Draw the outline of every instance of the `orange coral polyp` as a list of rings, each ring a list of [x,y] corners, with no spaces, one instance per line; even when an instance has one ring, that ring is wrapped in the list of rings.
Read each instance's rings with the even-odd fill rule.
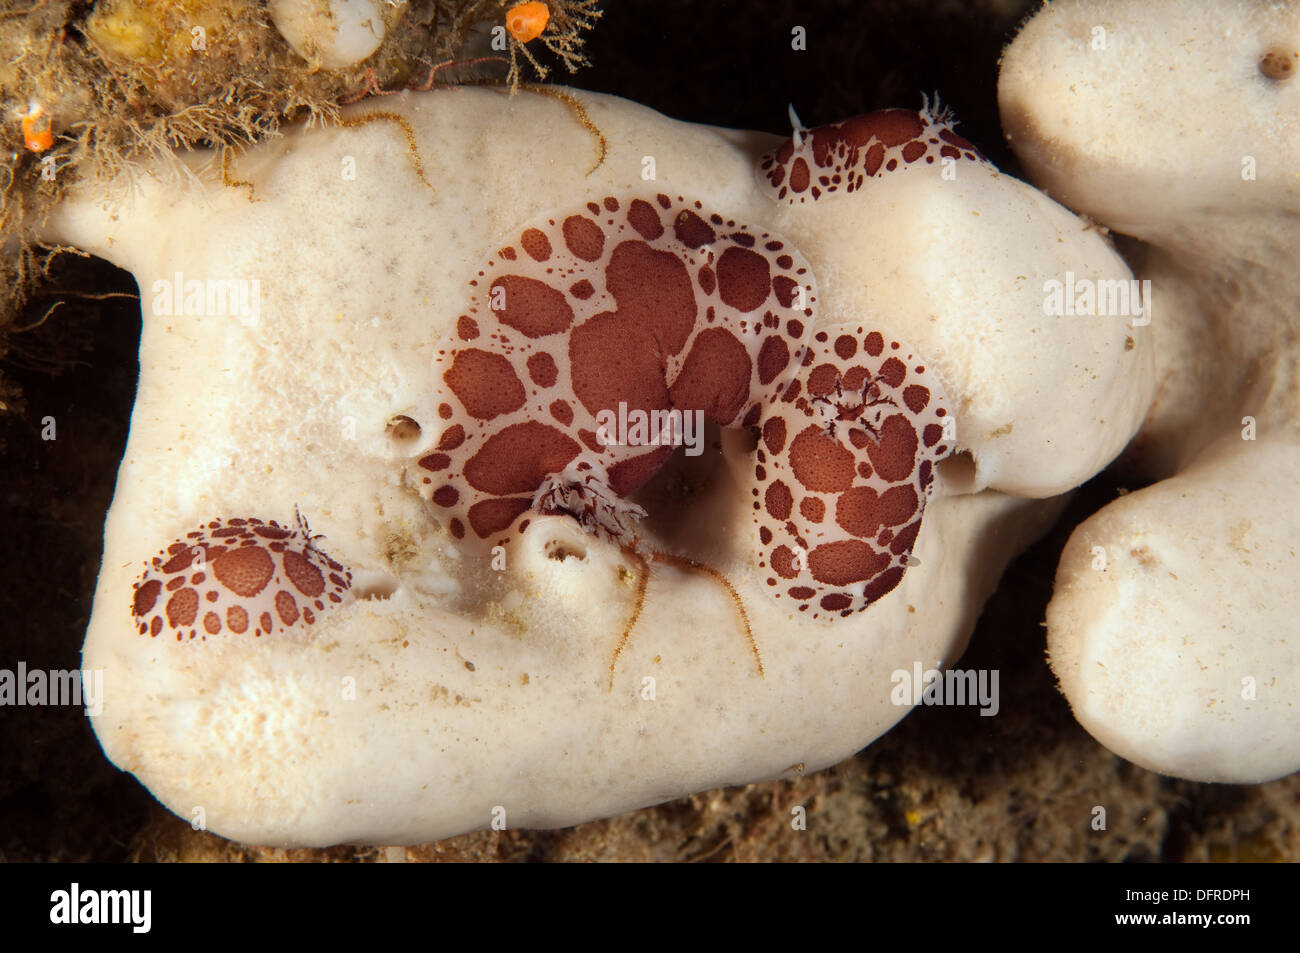
[[[33,106],[22,119],[22,127],[26,148],[34,152],[42,152],[50,148],[53,143],[53,137],[50,119],[43,114],[43,110],[38,106]]]
[[[527,43],[541,35],[549,22],[550,12],[546,4],[537,0],[531,0],[528,2],[518,4],[507,11],[506,18],[506,26],[511,35],[521,43]]]

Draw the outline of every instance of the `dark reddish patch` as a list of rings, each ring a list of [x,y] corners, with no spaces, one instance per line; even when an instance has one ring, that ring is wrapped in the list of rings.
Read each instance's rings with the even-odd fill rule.
[[[324,592],[325,580],[319,569],[304,555],[291,549],[282,554],[283,567],[290,582],[304,595],[313,598]]]
[[[435,504],[445,508],[449,508],[455,505],[459,502],[460,496],[459,492],[452,486],[446,485],[441,487],[432,494],[432,499]]]
[[[440,437],[437,449],[443,451],[449,451],[457,448],[465,441],[465,431],[463,426],[459,424],[454,424],[446,429]]]
[[[289,626],[295,624],[299,616],[297,605],[291,594],[285,591],[278,591],[275,597],[275,605],[277,613],[284,625]]]
[[[915,429],[903,415],[897,414],[888,418],[881,427],[879,442],[867,445],[866,451],[878,475],[887,482],[897,482],[908,477],[913,471],[918,442]]]
[[[787,520],[792,512],[793,504],[793,496],[788,486],[783,482],[779,480],[773,483],[767,488],[764,498],[764,504],[767,511],[774,518],[780,520]]]
[[[730,331],[723,328],[707,328],[697,336],[669,393],[673,405],[678,408],[703,411],[707,418],[724,425],[730,423],[748,402],[752,367],[748,351]]]
[[[168,623],[174,628],[193,625],[195,621],[199,603],[197,591],[189,588],[184,588],[174,593],[167,602],[165,609]]]
[[[526,253],[537,262],[542,262],[548,260],[552,253],[552,248],[549,240],[543,232],[535,228],[528,228],[521,236],[520,243]]]
[[[433,472],[437,472],[447,468],[450,464],[450,456],[440,453],[434,453],[422,457],[418,462],[420,467]]]
[[[808,496],[802,499],[800,503],[800,514],[811,523],[821,523],[825,517],[826,508],[824,503],[820,498]]]
[[[787,437],[787,431],[785,419],[779,416],[775,416],[768,419],[763,425],[762,436],[769,453],[775,455],[781,453],[784,448]]]
[[[594,261],[600,258],[603,253],[605,237],[602,229],[598,224],[585,217],[575,215],[564,219],[562,230],[566,245],[572,254],[581,259],[588,261]]]
[[[928,405],[930,398],[930,390],[924,386],[915,384],[909,386],[904,390],[903,399],[908,409],[915,413],[919,413]]]
[[[681,243],[692,249],[711,243],[716,240],[716,233],[712,227],[699,216],[690,210],[684,210],[677,215],[674,221],[674,234]]]
[[[531,505],[531,500],[526,498],[496,498],[482,501],[471,506],[467,514],[471,527],[479,537],[485,539],[507,528],[522,514],[528,511]],[[452,534],[460,538],[464,531],[462,526],[460,533],[456,533],[457,520],[452,520]]]
[[[810,183],[810,169],[804,158],[801,156],[795,159],[790,171],[789,184],[790,189],[798,194],[807,190]]]
[[[919,506],[919,501],[913,488],[907,485],[891,487],[879,496],[872,487],[853,487],[840,495],[836,504],[836,523],[851,534],[866,539],[875,536],[881,526],[896,526],[905,522],[915,514]]]
[[[133,600],[133,615],[139,617],[144,616],[152,611],[162,590],[162,585],[159,580],[151,579],[136,587]]]
[[[480,330],[477,322],[472,318],[463,314],[458,320],[457,327],[457,333],[459,338],[464,341],[470,341],[477,338],[480,334]]]
[[[529,357],[526,364],[530,377],[534,383],[540,386],[549,388],[555,384],[558,378],[558,368],[552,356],[546,352],[538,352]]]
[[[662,235],[664,230],[659,215],[650,204],[640,199],[635,199],[630,205],[627,216],[629,223],[637,233],[647,240],[652,241],[657,239]]]
[[[469,484],[480,491],[500,496],[516,493],[530,493],[536,490],[546,476],[562,470],[581,450],[576,442],[555,427],[535,421],[528,421],[507,427],[490,437],[465,465],[464,474]]]
[[[884,344],[883,336],[878,332],[871,332],[864,338],[863,343],[864,348],[869,355],[873,357],[877,357],[883,352]]]
[[[595,293],[595,289],[591,282],[585,279],[582,279],[570,286],[569,292],[575,298],[585,301],[592,297]]]
[[[572,424],[574,417],[573,410],[567,401],[557,399],[549,405],[549,411],[554,419],[566,427]]]
[[[897,387],[901,385],[906,376],[906,366],[899,358],[891,357],[883,363],[879,372],[879,378],[892,387]]]
[[[509,360],[501,355],[478,349],[469,349],[456,352],[452,365],[444,375],[444,381],[461,402],[469,414],[481,420],[489,420],[499,415],[510,413],[523,406],[526,399],[524,389]]]
[[[242,634],[247,630],[248,624],[248,615],[246,610],[242,606],[229,606],[226,612],[226,625],[233,632],[237,634]]]
[[[759,352],[757,367],[759,380],[762,385],[770,384],[774,380],[786,369],[790,360],[790,353],[789,348],[784,339],[777,335],[769,335],[764,341]]]
[[[846,360],[850,359],[857,353],[858,343],[855,337],[848,335],[841,335],[836,338],[834,348],[835,352],[841,359]],[[848,385],[846,380],[846,385],[852,387],[852,385]]]
[[[852,484],[855,472],[853,453],[827,435],[818,426],[810,425],[796,436],[791,443],[789,455],[790,464],[795,477],[805,488],[818,492],[841,492],[848,489]]]
[[[528,277],[508,274],[498,277],[491,287],[490,300],[495,300],[500,295],[504,297],[504,307],[493,310],[500,322],[519,331],[530,339],[565,332],[573,322],[574,314],[563,293],[544,282]]]
[[[717,274],[720,298],[727,305],[743,313],[748,313],[758,308],[766,301],[771,289],[769,262],[763,255],[745,248],[733,246],[726,249],[717,262]]]
[[[770,562],[772,569],[783,578],[792,579],[798,577],[798,570],[795,566],[795,554],[787,545],[780,545],[772,552]]]
[[[890,561],[889,554],[878,553],[868,544],[856,539],[835,541],[817,546],[808,555],[808,569],[816,580],[829,585],[841,586],[870,579],[888,566]]]
[[[610,487],[621,497],[638,489],[660,470],[675,450],[673,446],[659,447],[651,452],[621,462],[609,468]]]
[[[253,597],[261,593],[272,577],[274,570],[273,560],[267,551],[259,546],[246,546],[226,552],[212,562],[212,570],[217,580],[229,590],[242,597]]]

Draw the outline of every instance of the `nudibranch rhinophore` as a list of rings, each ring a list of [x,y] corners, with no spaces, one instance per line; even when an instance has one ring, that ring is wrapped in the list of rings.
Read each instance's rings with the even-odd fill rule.
[[[175,641],[205,640],[209,637],[280,635],[293,628],[312,627],[325,612],[353,601],[351,571],[316,547],[304,521],[295,527],[251,517],[210,520],[157,552],[133,586],[130,613],[140,635],[174,637]]]
[[[761,437],[747,485],[769,591],[813,615],[858,612],[897,586],[917,534],[925,500],[933,488],[933,465],[949,453],[942,389],[919,355],[863,323],[834,325],[813,332],[817,294],[811,266],[787,238],[737,221],[681,195],[610,196],[521,225],[471,282],[470,303],[433,363],[442,385],[435,442],[417,454],[419,486],[453,537],[476,551],[510,544],[539,515],[570,514],[589,532],[635,551],[640,508],[624,499],[646,483],[677,449],[673,421],[691,413],[726,428],[748,428]],[[617,439],[601,421],[636,413],[671,426],[651,426],[648,440]]]

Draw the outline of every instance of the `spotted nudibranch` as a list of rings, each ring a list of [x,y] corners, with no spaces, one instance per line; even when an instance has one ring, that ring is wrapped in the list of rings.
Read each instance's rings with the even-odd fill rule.
[[[943,160],[988,162],[974,145],[953,131],[951,112],[927,104],[921,110],[891,109],[878,111],[808,130],[796,126],[792,137],[761,159],[756,170],[773,198],[794,205],[818,200],[824,195],[861,191],[867,179],[878,178],[919,163],[930,165]]]
[[[140,634],[156,637],[165,632],[180,642],[218,636],[275,635],[316,624],[325,612],[353,601],[352,572],[316,547],[306,524],[300,520],[296,528],[254,517],[212,520],[159,551],[147,564],[142,577],[134,584],[131,612]]]
[[[455,335],[437,352],[439,434],[415,454],[414,480],[441,522],[461,545],[478,551],[512,542],[540,514],[570,514],[590,533],[637,552],[636,522],[645,512],[625,498],[662,468],[675,447],[615,444],[600,427],[597,416],[623,405],[647,414],[697,410],[724,428],[749,428],[759,440],[748,484],[768,591],[813,615],[859,611],[897,585],[916,536],[923,504],[933,488],[933,465],[951,449],[944,437],[945,401],[939,384],[909,347],[858,322],[814,330],[816,288],[810,264],[787,239],[706,209],[700,201],[654,193],[641,196],[605,196],[582,207],[546,215],[518,228],[471,282],[470,303],[456,323]]]

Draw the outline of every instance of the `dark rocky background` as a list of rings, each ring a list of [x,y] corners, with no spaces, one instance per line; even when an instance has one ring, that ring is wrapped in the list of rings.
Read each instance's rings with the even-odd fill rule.
[[[708,792],[637,812],[560,831],[479,833],[403,850],[349,847],[287,851],[240,846],[191,829],[156,803],[142,786],[107,763],[79,710],[0,708],[0,859],[479,860],[1283,860],[1300,858],[1300,775],[1258,787],[1197,784],[1157,776],[1109,754],[1076,725],[1045,664],[1042,619],[1059,553],[1072,527],[1120,491],[1119,478],[1105,474],[1081,490],[1054,531],[1013,564],[984,612],[961,667],[1001,669],[1002,707],[999,717],[981,719],[973,709],[922,708],[856,757],[817,775]],[[801,3],[759,0],[611,0],[587,47],[594,65],[571,79],[575,86],[627,96],[680,119],[787,133],[787,102],[809,127],[884,106],[918,106],[921,92],[937,92],[956,109],[961,131],[1007,172],[1019,172],[1000,135],[995,94],[998,55],[1028,7],[1028,0],[839,0]],[[26,393],[26,415],[1,430],[0,667],[77,667],[100,555],[102,525],[124,445],[136,381],[140,314],[135,300],[75,298],[17,341],[4,369]],[[38,321],[60,287],[95,294],[136,292],[131,277],[103,263],[65,256],[20,325]],[[808,807],[808,831],[790,830],[790,806]],[[808,51],[790,50],[791,27],[806,27]],[[1093,806],[1107,808],[1108,831],[1090,830]],[[39,437],[45,415],[57,419],[57,441]]]

